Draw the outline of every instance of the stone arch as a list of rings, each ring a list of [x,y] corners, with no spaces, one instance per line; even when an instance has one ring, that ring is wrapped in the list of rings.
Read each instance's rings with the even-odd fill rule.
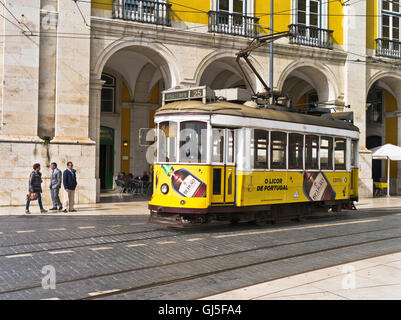
[[[323,102],[334,102],[339,96],[339,91],[335,76],[329,68],[321,63],[308,61],[302,60],[304,61],[295,61],[287,66],[280,75],[277,84],[278,89],[285,94],[289,94],[295,104],[307,91],[316,90],[319,100]]]
[[[194,74],[193,78],[197,86],[202,84],[202,79],[207,71],[207,69],[220,64],[223,73],[225,71],[231,71],[230,77],[227,72],[223,75],[227,80],[233,75],[237,75],[239,79],[236,80],[243,80],[248,88],[248,84],[246,82],[236,61],[236,56],[234,51],[225,51],[217,50],[211,53],[210,53],[204,57],[197,67]],[[251,84],[255,91],[262,91],[262,85],[260,84],[250,68],[242,60],[241,64],[251,83]],[[256,61],[253,57],[249,57],[249,59],[253,64],[258,72],[263,75],[263,69],[258,61]],[[234,85],[238,85],[239,81],[232,81],[231,83]],[[213,83],[215,79],[211,81]]]
[[[401,74],[398,74],[393,71],[391,72],[378,72],[372,76],[369,80],[367,84],[367,90],[366,94],[367,96],[371,88],[375,85],[381,87],[389,92],[393,95],[397,102],[398,109],[401,109]]]
[[[103,49],[95,60],[92,70],[92,77],[96,79],[100,79],[101,74],[108,60],[116,53],[121,50],[128,48],[146,56],[153,63],[159,67],[163,77],[166,82],[166,88],[175,87],[180,82],[181,74],[175,55],[167,48],[163,45],[158,43],[148,43],[139,41],[131,38],[131,39],[124,38],[124,40],[116,40]]]

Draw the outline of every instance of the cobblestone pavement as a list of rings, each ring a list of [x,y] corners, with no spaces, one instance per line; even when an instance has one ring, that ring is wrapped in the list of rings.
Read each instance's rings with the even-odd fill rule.
[[[234,289],[343,263],[401,251],[401,207],[349,211],[301,222],[294,222],[260,227],[252,224],[222,225],[190,230],[173,229],[162,226],[147,224],[147,214],[131,216],[72,216],[68,215],[30,216],[0,216],[0,299],[195,299]],[[43,289],[42,283],[48,284],[49,269],[55,269],[56,288]]]

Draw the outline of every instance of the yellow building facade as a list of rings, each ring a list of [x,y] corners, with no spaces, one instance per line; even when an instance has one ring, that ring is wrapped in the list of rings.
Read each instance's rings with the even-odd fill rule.
[[[48,164],[51,158],[63,163],[69,159],[81,164],[85,181],[77,201],[84,203],[99,200],[100,191],[115,188],[115,177],[120,171],[139,176],[150,169],[147,157],[149,143],[145,140],[149,129],[154,126],[153,117],[155,110],[161,106],[163,90],[202,86],[206,85],[213,90],[232,88],[263,91],[263,86],[246,63],[242,65],[247,82],[236,61],[236,52],[247,47],[253,38],[272,32],[292,31],[290,35],[274,42],[274,59],[270,64],[270,47],[266,45],[254,51],[249,58],[268,85],[288,96],[296,109],[315,105],[337,111],[353,111],[355,124],[360,128],[360,196],[372,196],[373,182],[386,178],[385,162],[373,161],[369,149],[387,143],[401,145],[401,87],[399,27],[401,12],[398,1],[376,0],[275,0],[272,13],[270,0],[176,0],[172,1],[116,0],[69,1],[59,0],[32,0],[27,7],[24,0],[15,0],[12,7],[25,17],[24,23],[31,28],[25,33],[2,17],[1,48],[1,115],[0,146],[6,150],[19,150],[12,144],[24,144],[29,155],[10,177],[10,181],[22,180],[14,188],[18,191],[1,190],[0,206],[21,203],[24,191],[19,187],[29,174],[30,160]],[[401,167],[391,163],[391,190],[401,194]],[[25,79],[24,93],[9,80],[14,78]],[[17,154],[11,153],[8,166],[13,166]],[[39,115],[19,118],[19,112]],[[4,18],[13,19],[9,12],[3,10]],[[13,68],[13,61],[17,61],[19,68]],[[18,119],[25,119],[22,125]]]

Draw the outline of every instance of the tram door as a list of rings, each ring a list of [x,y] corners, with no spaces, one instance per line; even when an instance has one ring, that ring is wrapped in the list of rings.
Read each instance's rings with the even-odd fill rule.
[[[235,200],[235,181],[236,177],[235,166],[235,132],[233,129],[217,128],[213,128],[212,137],[212,184],[213,182],[212,191],[212,205],[227,205],[234,204]]]

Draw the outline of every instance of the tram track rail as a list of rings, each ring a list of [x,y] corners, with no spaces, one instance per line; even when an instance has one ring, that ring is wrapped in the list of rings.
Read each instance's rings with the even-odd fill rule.
[[[168,229],[164,226],[156,229],[146,230],[142,230],[127,232],[122,232],[110,234],[94,235],[89,236],[72,238],[41,241],[33,242],[31,241],[4,245],[0,244],[0,250],[6,248],[12,248],[20,246],[48,244],[69,241],[76,241],[110,237],[115,237],[136,234],[163,232],[170,232],[173,234],[138,239],[104,242],[98,244],[108,244],[141,241],[165,238],[182,235],[185,231],[187,235],[192,234],[196,234],[202,231],[217,231],[220,227],[223,231],[227,224],[214,224],[216,225],[201,226],[197,226],[190,229]],[[329,217],[319,218],[319,222],[337,221],[339,217],[333,216],[335,217]],[[71,249],[89,246],[89,245],[83,245],[81,246],[77,246],[61,247],[56,249]],[[21,252],[22,253],[34,253],[46,251],[54,249],[41,249],[41,250]],[[240,228],[237,227],[230,231],[239,231],[236,229],[242,229],[242,225]],[[0,254],[0,257],[6,256],[9,254]],[[8,235],[3,233],[0,238],[6,236]],[[246,222],[243,224],[249,224],[253,222]],[[317,222],[311,219],[310,222]],[[97,244],[90,244],[93,245]]]
[[[140,241],[156,239],[175,236],[178,235],[182,235],[183,232],[188,232],[185,234],[197,234],[197,232],[206,231],[214,231],[225,228],[228,224],[214,224],[216,225],[198,226],[186,229],[168,229],[164,226],[156,229],[148,230],[142,230],[127,232],[122,232],[110,234],[94,235],[82,237],[41,241],[31,242],[33,241],[2,245],[0,242],[0,250],[4,248],[11,248],[20,246],[35,245],[48,244],[67,241],[75,241],[109,237],[115,237],[134,234],[152,233],[159,232],[173,232],[174,234],[165,235],[131,240],[126,241]],[[312,222],[322,222],[343,221],[337,216],[331,216],[329,217],[319,217],[317,221],[313,216],[309,221]],[[117,241],[103,242],[98,244],[110,244],[114,243],[125,242],[125,241]],[[43,250],[22,252],[20,253],[35,253],[49,250],[41,249]],[[70,247],[60,247],[60,249],[69,249],[78,248],[82,246],[74,246]],[[0,235],[0,239],[9,236],[5,233]],[[279,223],[274,226],[283,225],[287,225],[287,223]],[[250,221],[242,224],[251,224],[254,222]],[[238,231],[236,226],[232,231]],[[8,254],[0,254],[0,257],[7,255]],[[348,218],[344,220],[353,220],[353,218]],[[268,224],[261,227],[263,228],[269,225]],[[260,230],[258,226],[257,230]]]
[[[305,253],[296,254],[278,258],[265,260],[253,263],[218,270],[180,278],[156,282],[139,286],[123,289],[113,292],[100,294],[79,299],[77,300],[93,300],[95,299],[113,296],[139,290],[158,287],[179,282],[187,281],[191,280],[205,277],[215,275],[226,272],[233,271],[264,264],[269,263],[277,262],[290,259],[302,257],[314,254],[328,252],[341,249],[379,242],[384,241],[399,239],[401,239],[401,236],[395,236],[397,237],[392,237],[367,241],[354,244],[344,245],[326,249],[316,250]],[[254,249],[257,250],[262,250],[266,248]],[[367,258],[372,258],[375,256],[371,256]]]
[[[100,245],[105,245],[120,244],[140,241],[159,240],[165,238],[169,238],[182,235],[183,229],[178,229],[178,232],[174,234],[156,236],[144,238],[137,239],[117,240],[102,242],[90,244],[86,244],[71,246],[60,246],[55,248],[47,249],[42,249],[27,251],[21,251],[14,254],[33,254],[42,252],[46,252],[56,250],[67,250],[76,249]],[[149,233],[160,232],[166,231],[165,227],[154,230],[147,230],[128,232],[124,232],[113,234],[101,235],[67,239],[53,240],[49,241],[33,242],[29,242],[10,245],[0,246],[0,250],[3,249],[10,249],[15,247],[31,245],[38,245],[70,241],[80,241],[100,238],[113,237]],[[336,219],[322,219],[318,222],[336,221]],[[5,254],[0,254],[0,258],[5,257],[10,255],[10,253],[3,253]],[[222,225],[216,225],[212,227],[216,229],[222,227]],[[199,227],[199,230],[193,229],[190,231],[200,231],[205,227]],[[192,233],[190,234],[196,236],[198,233]],[[236,228],[238,229],[234,231],[239,231],[241,228]],[[256,230],[260,230],[263,228],[258,228]],[[394,228],[401,228],[401,227],[391,227]]]
[[[274,245],[264,246],[229,252],[207,256],[188,259],[134,268],[116,271],[108,272],[56,281],[58,285],[117,275],[139,271],[148,270],[164,267],[216,258],[225,257],[261,250],[265,250],[272,249],[284,246],[305,244],[317,241],[334,239],[337,238],[391,230],[397,229],[401,229],[401,225],[397,227],[392,227],[356,232],[338,234],[330,236],[316,238],[298,241],[287,242]],[[222,269],[174,279],[164,280],[119,290],[115,292],[100,294],[88,297],[78,298],[84,300],[101,298],[144,289],[157,287],[174,283],[181,282],[241,269],[268,263],[276,262],[288,259],[301,257],[319,253],[330,252],[330,251],[353,247],[390,240],[401,239],[401,236],[395,236],[376,239],[327,248],[300,253],[272,259],[267,259],[256,262]],[[26,286],[0,291],[0,297],[5,294],[12,293],[41,288],[41,285]]]

